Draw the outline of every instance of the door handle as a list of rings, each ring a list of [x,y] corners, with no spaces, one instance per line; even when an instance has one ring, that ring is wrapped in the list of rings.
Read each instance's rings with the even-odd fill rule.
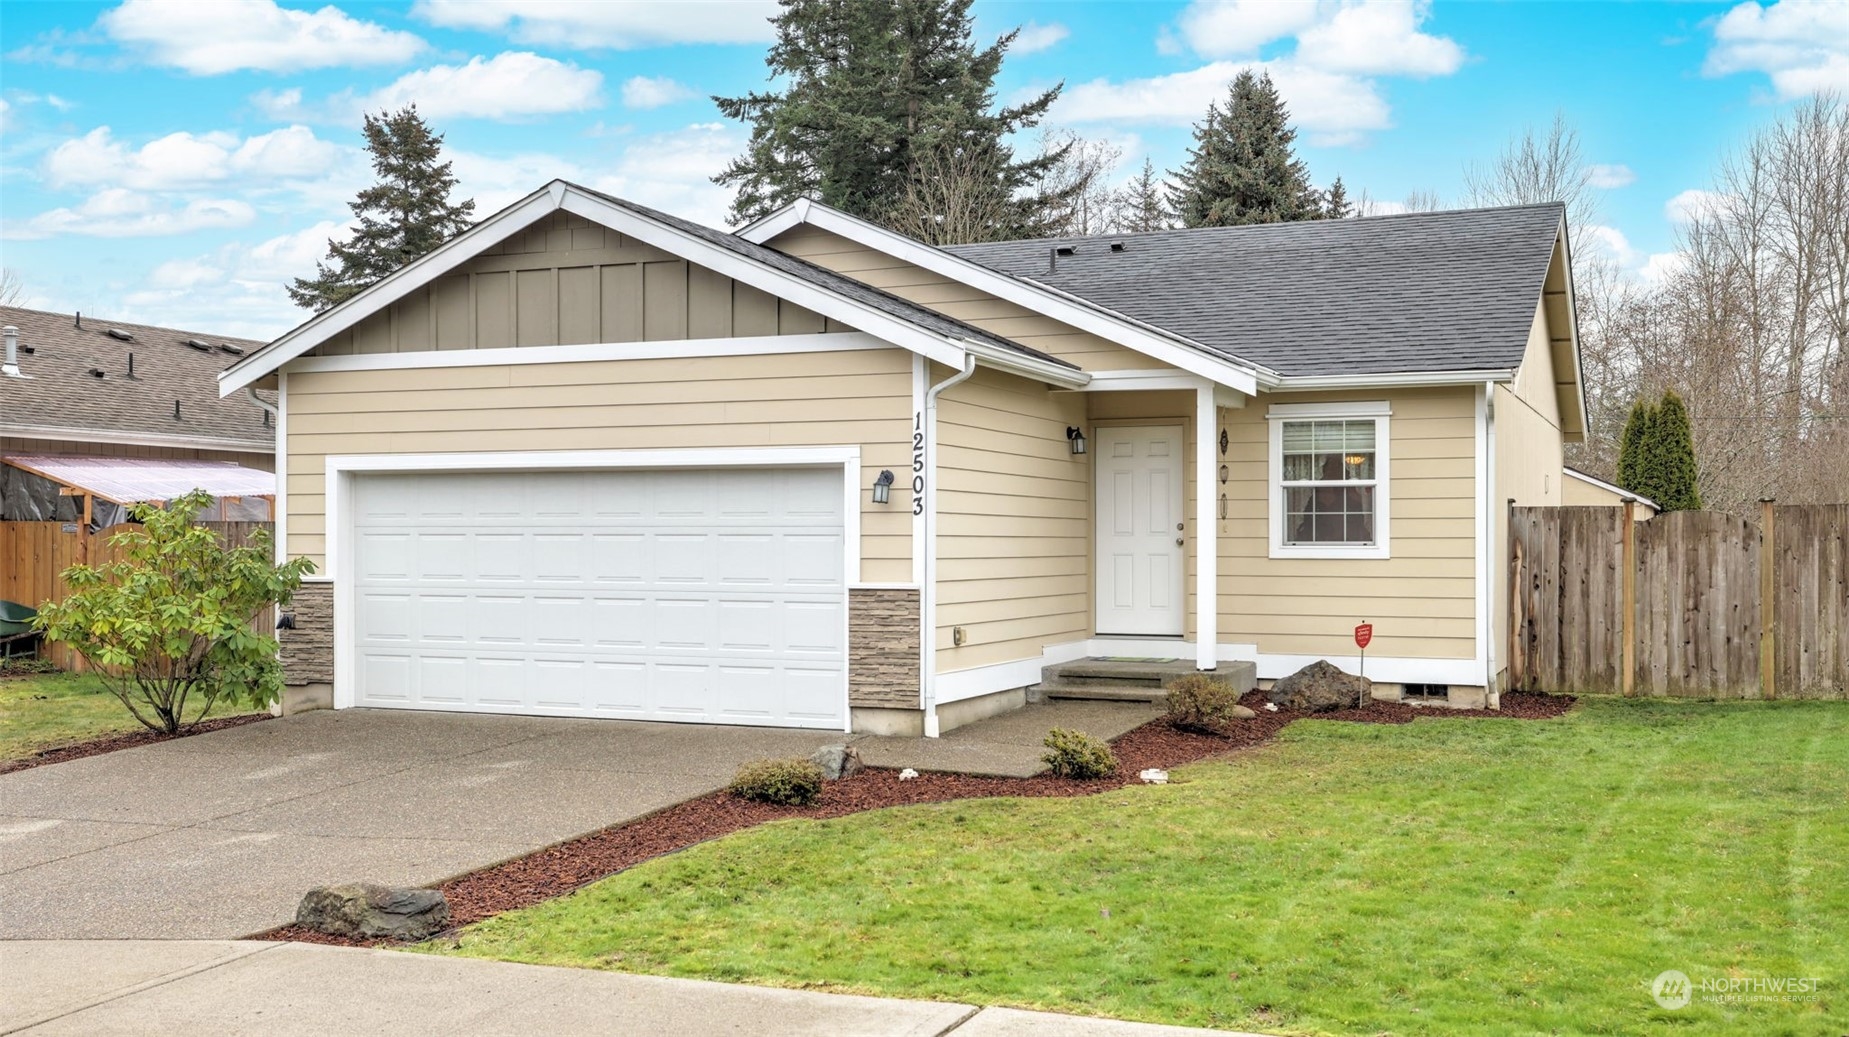
[[[1184,538],[1178,536],[1175,541],[1176,546],[1184,546]]]

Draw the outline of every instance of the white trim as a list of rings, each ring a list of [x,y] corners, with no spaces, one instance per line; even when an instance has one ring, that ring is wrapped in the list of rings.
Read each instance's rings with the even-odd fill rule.
[[[655,359],[666,359],[853,351],[896,348],[892,344],[860,332],[817,334],[547,346],[357,354],[299,357],[284,364],[282,370],[298,373],[395,370]]]
[[[1480,384],[1485,381],[1512,382],[1517,374],[1513,369],[1487,369],[1477,370],[1279,377],[1270,387],[1279,392],[1319,389],[1436,387]]]
[[[1041,683],[1043,667],[1083,659],[1088,655],[1086,642],[1071,642],[1061,645],[1048,646],[1041,656],[938,674],[937,692],[940,705]]]
[[[1474,392],[1473,428],[1475,457],[1474,476],[1476,488],[1474,504],[1474,560],[1476,564],[1475,595],[1475,655],[1482,668],[1482,684],[1486,689],[1491,687],[1494,673],[1493,642],[1492,592],[1495,582],[1493,568],[1493,526],[1491,520],[1491,498],[1495,491],[1493,453],[1494,449],[1493,394],[1497,386],[1492,382],[1484,382]]]
[[[921,701],[924,714],[924,735],[932,739],[939,736],[936,632],[938,595],[937,535],[938,467],[937,403],[942,393],[973,376],[976,368],[976,357],[971,353],[957,373],[926,389],[923,419],[925,492],[924,517],[924,578],[921,582],[920,620],[921,624]]]
[[[1267,462],[1268,505],[1267,526],[1270,558],[1344,559],[1383,560],[1391,557],[1391,406],[1383,400],[1348,403],[1274,404],[1268,408],[1268,439]],[[1284,492],[1282,477],[1282,429],[1286,421],[1303,421],[1325,418],[1368,419],[1376,423],[1375,508],[1375,544],[1348,546],[1330,544],[1294,545],[1285,543]]]
[[[923,494],[916,491],[926,473],[922,467],[924,463],[923,424],[928,376],[928,361],[920,355],[912,354],[912,385],[911,396],[914,421],[908,434],[913,437],[904,479],[908,501],[907,506],[911,511],[911,581],[921,587],[925,582],[925,554],[924,550],[925,520],[923,504]]]
[[[1441,658],[1435,659],[1377,656],[1370,654],[1365,658],[1365,673],[1370,681],[1395,684],[1418,683],[1453,685],[1465,687],[1482,686],[1483,672],[1480,659]],[[1359,673],[1363,668],[1360,656],[1332,655],[1261,654],[1256,659],[1259,680],[1277,680],[1319,660],[1325,660],[1350,673]]]
[[[1633,501],[1660,512],[1660,507],[1653,500],[1568,466],[1562,466],[1565,475],[1617,495],[1622,500]]]
[[[849,590],[902,590],[915,591],[920,589],[919,584],[908,582],[854,582],[849,586]]]
[[[1261,379],[1275,377],[1272,373],[1210,355],[1201,345],[1137,321],[1066,292],[1027,279],[1012,277],[804,198],[735,232],[742,238],[761,244],[800,224],[808,224],[1058,320],[1070,326],[1141,352],[1182,370],[1251,395],[1256,393]]]
[[[985,366],[1007,373],[1043,382],[1062,389],[1079,389],[1089,384],[1091,377],[1088,373],[1061,363],[1030,356],[967,338],[958,338],[958,343],[982,361]]]
[[[1219,427],[1214,384],[1202,383],[1195,390],[1196,511],[1195,515],[1196,609],[1197,669],[1212,670],[1217,666],[1214,651],[1217,640],[1218,605],[1217,600],[1218,524],[1217,515],[1217,435]]]
[[[860,446],[766,447],[618,450],[522,451],[425,454],[332,455],[325,457],[325,579],[314,581],[335,583],[335,677],[333,695],[335,709],[355,705],[354,636],[355,582],[348,568],[346,541],[353,517],[347,503],[354,475],[384,473],[555,470],[595,470],[754,467],[840,467],[842,471],[843,576],[842,645],[848,646],[848,590],[859,584],[861,571]],[[841,692],[843,730],[851,730],[850,677],[844,665]]]
[[[0,436],[33,439],[48,439],[99,444],[163,447],[266,455],[276,450],[275,442],[235,440],[189,435],[150,433],[121,433],[78,428],[31,425],[0,424]]]
[[[1174,370],[1152,369],[1117,370],[1095,371],[1090,373],[1090,382],[1084,387],[1086,391],[1195,390],[1204,381],[1201,377]]]

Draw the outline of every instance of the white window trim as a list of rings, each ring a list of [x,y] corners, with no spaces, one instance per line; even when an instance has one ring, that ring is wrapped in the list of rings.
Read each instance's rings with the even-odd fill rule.
[[[1391,557],[1390,405],[1384,400],[1346,403],[1275,404],[1268,408],[1269,442],[1267,458],[1269,557],[1276,558],[1347,559],[1386,559]],[[1373,419],[1376,423],[1375,544],[1353,546],[1320,545],[1292,545],[1285,542],[1285,522],[1283,518],[1285,498],[1282,476],[1283,425],[1287,421],[1304,421],[1318,419]]]

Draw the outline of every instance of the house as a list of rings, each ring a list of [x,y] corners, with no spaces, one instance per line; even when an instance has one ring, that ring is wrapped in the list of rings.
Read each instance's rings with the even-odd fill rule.
[[[1634,504],[1634,518],[1639,521],[1653,517],[1662,510],[1653,500],[1569,466],[1563,469],[1563,493],[1560,503],[1565,506],[1622,507],[1627,501]]]
[[[1563,210],[1553,205],[934,249],[810,201],[729,234],[557,180],[228,368],[220,392],[273,387],[279,392],[282,549],[318,562],[283,645],[292,708],[362,706],[758,724],[934,734],[1021,703],[1044,669],[1094,658],[1160,658],[1270,681],[1321,657],[1355,668],[1354,625],[1374,625],[1365,668],[1385,689],[1493,703],[1503,663],[1507,502],[1560,503],[1563,444],[1584,436],[1584,410]]]
[[[273,493],[275,434],[273,419],[247,395],[221,399],[215,378],[223,368],[263,344],[247,339],[14,307],[0,307],[6,342],[4,373],[0,373],[0,519],[76,522],[92,506],[91,526],[101,528],[121,519],[123,506],[144,499],[167,499],[181,483],[259,495]],[[270,504],[232,509],[231,517],[267,520]]]

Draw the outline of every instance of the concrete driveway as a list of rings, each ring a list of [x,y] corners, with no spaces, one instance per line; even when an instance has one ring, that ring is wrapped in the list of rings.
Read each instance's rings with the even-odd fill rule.
[[[303,892],[314,885],[357,880],[423,886],[718,789],[749,759],[802,754],[845,738],[844,733],[354,709],[315,712],[0,776],[0,939],[225,939],[249,935],[289,921]]]

